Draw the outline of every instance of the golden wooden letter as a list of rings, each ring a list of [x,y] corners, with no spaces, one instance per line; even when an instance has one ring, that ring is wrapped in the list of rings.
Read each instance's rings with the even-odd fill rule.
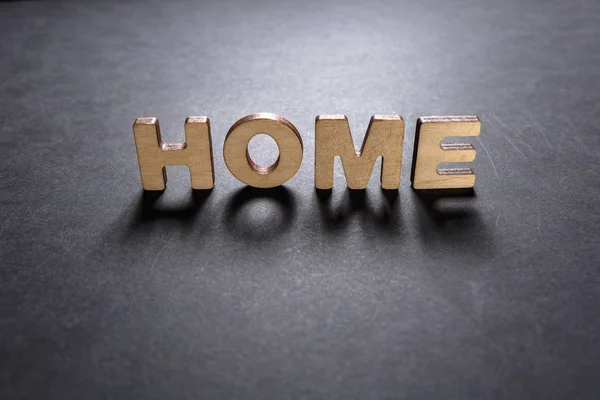
[[[223,150],[225,162],[230,172],[239,180],[247,185],[259,188],[271,188],[281,185],[293,177],[300,167],[303,155],[303,145],[301,137],[294,125],[284,118],[270,113],[260,113],[246,116],[237,121],[230,129],[226,137]],[[279,150],[279,155],[275,163],[269,166],[260,166],[254,163],[248,152],[248,143],[255,135],[263,133],[271,136],[275,141]]]
[[[343,115],[320,115],[316,117],[315,128],[315,185],[317,189],[331,189],[333,185],[334,159],[336,155],[340,156],[345,174],[348,187],[352,189],[365,189],[367,185],[378,156],[382,155],[381,186],[385,189],[398,189],[400,182],[404,133],[404,122],[401,116],[395,115],[375,115],[371,118],[367,132],[360,151],[356,152],[347,117]]]
[[[477,136],[480,132],[480,119],[475,116],[433,116],[418,118],[417,123],[412,164],[411,179],[414,189],[437,189],[472,188],[475,183],[475,173],[469,168],[438,168],[439,163],[462,162],[470,162],[475,160],[476,153],[475,149],[471,144],[463,143],[441,144],[442,139],[446,137],[467,136]]]
[[[190,171],[191,184],[193,189],[211,189],[214,185],[214,174],[210,128],[210,123],[207,117],[199,117],[188,117],[185,122],[185,130],[186,142],[177,142],[169,143],[161,141],[159,122],[157,118],[137,118],[133,125],[133,130],[143,188],[147,190],[164,190],[167,181],[165,165],[187,165]]]

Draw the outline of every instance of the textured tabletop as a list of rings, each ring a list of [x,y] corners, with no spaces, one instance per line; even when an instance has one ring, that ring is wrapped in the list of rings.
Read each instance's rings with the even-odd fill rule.
[[[598,399],[600,395],[600,123],[600,1],[312,1],[47,1],[0,1],[0,369],[0,399],[382,399]],[[401,188],[396,192],[381,192],[378,162],[366,191],[347,191],[341,164],[336,160],[334,189],[329,193],[314,190],[314,133],[317,114],[346,114],[359,147],[372,114],[400,114],[406,122]],[[231,175],[223,162],[223,143],[228,130],[242,115],[271,111],[293,122],[305,142],[301,170],[285,186],[269,190],[249,189]],[[417,117],[430,115],[478,115],[482,122],[481,136],[469,138],[477,150],[475,191],[471,194],[413,192],[409,179]],[[142,192],[131,125],[136,117],[158,117],[165,141],[181,141],[186,116],[208,116],[211,121],[216,185],[212,192],[192,192],[186,167],[168,167],[168,189],[161,195]],[[256,157],[274,158],[273,144],[263,140],[250,149]]]

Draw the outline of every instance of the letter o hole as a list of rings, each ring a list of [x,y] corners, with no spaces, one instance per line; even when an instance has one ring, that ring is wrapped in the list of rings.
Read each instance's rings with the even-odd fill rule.
[[[293,177],[300,167],[303,155],[303,146],[301,137],[294,125],[284,118],[270,113],[259,113],[246,116],[237,121],[230,129],[226,137],[223,151],[225,163],[233,176],[247,185],[259,188],[271,188],[281,185]],[[248,145],[251,139],[258,134],[266,134],[274,139],[279,149],[279,155],[276,161],[270,166],[260,166],[253,161],[248,151]]]

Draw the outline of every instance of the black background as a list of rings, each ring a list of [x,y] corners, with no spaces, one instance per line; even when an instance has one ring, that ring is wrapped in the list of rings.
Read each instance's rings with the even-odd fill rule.
[[[1,146],[0,239],[0,397],[58,399],[285,398],[480,398],[597,398],[600,394],[600,334],[599,209],[600,3],[596,1],[416,1],[412,2],[244,1],[231,2],[157,1],[51,2],[0,2],[0,142]],[[371,114],[401,114],[406,122],[402,184],[396,195],[381,192],[376,171],[366,191],[348,192],[338,161],[334,190],[329,196],[314,191],[314,117],[334,113],[348,115],[356,144],[361,143]],[[246,188],[226,170],[221,149],[227,130],[238,118],[261,110],[282,115],[296,125],[304,140],[304,162],[298,174],[280,189],[262,191]],[[482,121],[482,135],[471,139],[477,150],[475,195],[463,197],[413,192],[409,177],[416,118],[427,115],[478,115]],[[168,188],[161,197],[142,193],[131,126],[137,116],[158,116],[165,140],[182,140],[185,116],[206,115],[211,118],[216,182],[214,191],[192,193],[186,168],[170,167]],[[252,152],[272,153],[272,146],[258,142]]]

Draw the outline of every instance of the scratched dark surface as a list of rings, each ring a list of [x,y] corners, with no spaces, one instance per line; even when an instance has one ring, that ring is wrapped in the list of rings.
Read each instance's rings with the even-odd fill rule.
[[[0,399],[189,399],[388,398],[425,399],[598,399],[600,395],[600,173],[600,1],[423,1],[419,2],[241,1],[234,2],[152,1],[57,2],[18,1],[0,2],[0,188]],[[338,162],[334,191],[329,195],[314,191],[314,117],[331,113],[347,114],[358,146],[372,114],[401,114],[407,122],[402,183],[397,195],[380,192],[376,171],[366,192],[348,192]],[[295,124],[304,139],[304,162],[297,176],[276,191],[249,190],[228,173],[223,161],[222,146],[227,129],[241,116],[261,111],[279,113]],[[419,194],[410,189],[409,175],[416,118],[427,115],[479,115],[483,133],[472,141],[477,150],[475,195]],[[170,167],[168,188],[162,196],[142,195],[131,127],[136,116],[158,116],[166,140],[183,140],[183,122],[188,115],[208,115],[212,122],[216,187],[211,193],[192,193],[185,167]]]

